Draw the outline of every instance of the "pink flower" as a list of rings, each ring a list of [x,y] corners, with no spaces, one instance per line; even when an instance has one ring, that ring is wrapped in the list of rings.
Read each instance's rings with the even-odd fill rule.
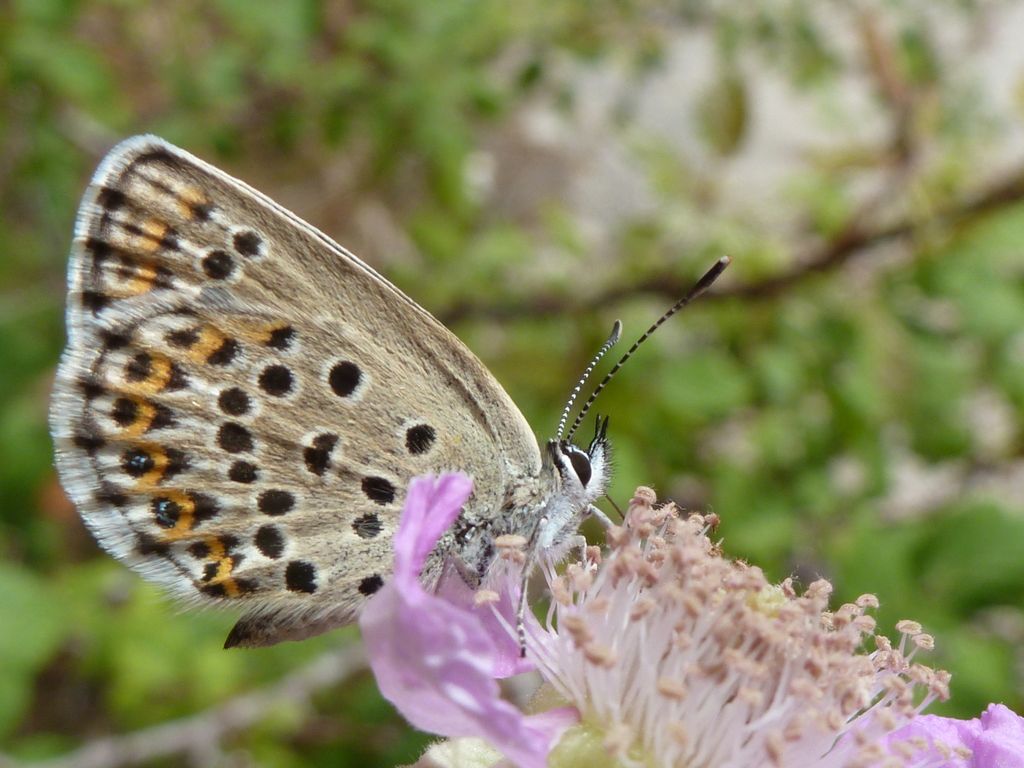
[[[542,768],[555,738],[577,718],[572,709],[557,709],[530,718],[502,698],[496,678],[514,670],[509,650],[514,644],[500,628],[489,607],[474,608],[469,588],[443,590],[443,596],[425,591],[418,578],[432,548],[458,515],[472,488],[472,482],[463,474],[448,474],[436,480],[430,477],[413,479],[395,540],[394,577],[368,602],[359,620],[372,668],[382,693],[416,728],[450,737],[480,737],[493,745],[522,768]]]
[[[995,705],[979,721],[961,722],[919,715],[932,700],[948,697],[948,674],[921,665],[915,658],[933,642],[915,621],[900,621],[897,644],[876,633],[870,612],[878,603],[870,594],[834,609],[829,607],[831,585],[820,579],[798,594],[790,581],[771,585],[758,568],[726,558],[708,535],[716,522],[714,516],[681,516],[672,505],[658,506],[650,489],[638,489],[622,527],[611,528],[605,552],[591,547],[584,562],[570,564],[562,574],[541,560],[553,600],[543,626],[527,614],[527,653],[545,682],[533,702],[548,711],[529,717],[501,698],[496,679],[523,669],[514,637],[514,604],[520,580],[504,561],[488,585],[499,590],[499,600],[476,608],[472,591],[457,577],[442,581],[436,592],[426,592],[418,579],[427,557],[468,496],[471,482],[460,474],[413,481],[395,543],[395,576],[367,605],[360,623],[381,690],[414,726],[453,738],[432,748],[417,765],[448,768],[517,764],[527,768],[602,765],[738,768],[767,764],[778,768],[1024,768],[1022,719]]]
[[[1024,719],[1001,704],[991,704],[979,718],[965,721],[924,714],[888,736],[887,746],[892,755],[904,758],[904,765],[925,768],[1024,768]]]
[[[547,572],[554,602],[544,634],[531,638],[530,651],[546,681],[580,712],[581,725],[569,728],[553,752],[552,766],[574,736],[586,740],[626,765],[701,768],[848,768],[880,765],[878,743],[889,732],[909,721],[932,699],[946,697],[948,676],[914,662],[919,650],[930,648],[931,640],[915,622],[900,622],[901,640],[895,646],[876,632],[870,612],[877,604],[875,596],[863,595],[854,602],[830,609],[831,584],[819,579],[798,594],[790,580],[774,586],[757,567],[726,558],[708,535],[716,520],[713,516],[681,516],[672,505],[657,506],[653,491],[641,487],[634,495],[623,526],[609,530],[607,550],[582,565],[570,564],[562,576]]]

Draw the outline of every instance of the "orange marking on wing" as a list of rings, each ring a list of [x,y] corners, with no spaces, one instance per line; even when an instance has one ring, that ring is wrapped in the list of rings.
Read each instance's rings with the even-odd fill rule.
[[[153,488],[162,480],[170,464],[170,459],[163,447],[155,443],[147,442],[139,442],[131,444],[134,448],[144,451],[153,462],[153,467],[136,480],[137,489],[142,490]]]
[[[113,298],[126,298],[143,294],[152,290],[157,278],[157,268],[155,264],[148,262],[139,262],[132,265],[130,276],[121,281],[118,287],[109,293]]]
[[[194,526],[195,510],[195,503],[192,497],[184,492],[176,490],[169,490],[160,494],[178,505],[180,509],[177,521],[172,528],[167,529],[163,532],[164,538],[171,541],[180,539],[188,535]]]
[[[167,356],[156,353],[150,353],[150,372],[148,377],[142,381],[129,383],[123,389],[131,394],[146,395],[155,395],[162,391],[169,383],[173,373],[171,360]]]
[[[198,363],[206,363],[209,357],[220,349],[228,337],[217,329],[211,326],[203,326],[200,330],[198,340],[192,345],[188,349],[187,353],[190,359]]]
[[[209,552],[207,561],[217,564],[217,570],[213,577],[203,583],[207,586],[222,585],[227,597],[236,597],[241,593],[238,584],[231,575],[235,564],[234,557],[228,555],[225,547],[221,539],[215,536],[209,536],[204,540]]]
[[[224,587],[225,593],[228,597],[237,597],[240,593],[237,583],[230,575],[233,569],[234,561],[233,557],[227,557],[218,561],[218,567],[216,575],[210,580],[209,584],[220,584]]]
[[[220,538],[216,536],[208,536],[203,540],[209,551],[208,560],[218,561],[226,556],[226,549]]]
[[[273,332],[287,326],[287,323],[271,323],[269,324],[254,324],[246,327],[238,333],[238,338],[259,345],[265,345],[271,340]]]
[[[197,209],[210,205],[210,200],[207,196],[201,189],[194,187],[186,187],[178,194],[178,202],[179,208],[184,218],[189,219],[195,218]]]
[[[143,252],[153,253],[160,249],[162,242],[168,231],[169,227],[166,223],[154,218],[149,218],[143,222],[141,227],[142,233],[140,236],[138,246]]]
[[[136,405],[136,419],[129,425],[122,428],[122,436],[126,438],[138,438],[150,427],[156,414],[156,409],[154,405],[146,399],[135,396],[130,396],[130,398]]]

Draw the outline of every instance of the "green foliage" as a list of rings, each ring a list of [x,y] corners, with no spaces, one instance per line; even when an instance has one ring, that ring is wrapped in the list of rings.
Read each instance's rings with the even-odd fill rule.
[[[30,702],[35,677],[58,647],[66,632],[66,618],[53,590],[32,573],[5,565],[0,568],[0,621],[7,630],[0,635],[0,733],[7,735],[16,727]]]
[[[721,516],[726,552],[760,564],[774,579],[830,577],[841,601],[877,592],[884,631],[903,618],[919,619],[936,638],[935,664],[954,671],[954,698],[940,710],[966,718],[996,699],[1023,711],[1020,648],[1024,579],[1019,471],[1024,423],[1024,210],[1019,193],[952,213],[990,181],[980,161],[1001,130],[927,23],[928,8],[940,6],[954,24],[969,25],[975,3],[893,3],[873,12],[831,7],[857,33],[843,45],[815,2],[724,4],[531,0],[521,3],[400,0],[354,2],[143,4],[117,0],[19,0],[0,7],[0,619],[0,735],[10,753],[42,757],[60,754],[98,734],[130,731],[193,714],[275,681],[355,632],[250,653],[219,650],[233,617],[182,612],[96,549],[56,485],[45,421],[49,384],[63,341],[61,321],[67,249],[77,200],[99,156],[121,136],[157,132],[250,181],[356,250],[453,327],[495,372],[544,439],[551,433],[567,391],[618,316],[630,341],[672,301],[665,286],[682,285],[724,252],[735,259],[724,287],[753,286],[745,295],[699,303],[662,328],[602,396],[596,410],[610,415],[617,470],[611,496],[622,504],[641,483],[692,508],[710,507]],[[366,674],[319,694],[307,709],[284,705],[230,743],[260,765],[389,765],[413,761],[427,739],[402,725]],[[829,142],[792,152],[787,126],[773,126],[786,171],[766,199],[737,203],[752,152],[764,144],[764,77],[801,98],[798,138],[807,114],[820,114]],[[638,97],[659,75],[679,76],[680,47],[707,51],[706,71],[682,72],[691,89],[682,113],[671,90],[668,131],[652,131]],[[613,189],[614,204],[580,217],[577,198],[591,192],[595,157],[640,179]],[[601,129],[553,147],[523,129],[538,108],[578,130],[607,102]],[[886,124],[882,139],[856,131],[866,108],[843,84],[859,75]],[[903,498],[912,480],[919,496],[942,491],[945,476],[956,486],[925,502]],[[997,403],[995,426],[975,414],[978,400]],[[884,233],[843,254],[842,244],[871,230]]]

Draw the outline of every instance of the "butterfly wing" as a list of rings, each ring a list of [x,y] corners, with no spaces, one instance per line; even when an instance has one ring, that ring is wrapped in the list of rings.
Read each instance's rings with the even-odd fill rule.
[[[232,603],[249,609],[228,640],[228,645],[256,645],[303,637],[352,620],[364,600],[389,576],[392,538],[411,476],[460,468],[473,476],[476,488],[464,514],[485,518],[499,514],[513,486],[540,471],[540,451],[525,419],[479,360],[447,329],[378,274],[323,234],[248,186],[154,136],[126,140],[103,160],[79,209],[69,270],[68,343],[59,368],[51,413],[59,472],[64,486],[102,546],[150,579],[184,598],[203,603]]]

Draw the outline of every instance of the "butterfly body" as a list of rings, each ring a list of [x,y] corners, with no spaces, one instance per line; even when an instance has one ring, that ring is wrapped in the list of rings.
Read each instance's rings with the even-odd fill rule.
[[[243,183],[154,136],[129,139],[112,150],[97,171],[79,210],[69,270],[68,343],[58,373],[50,416],[61,481],[102,546],[153,581],[191,602],[233,604],[247,611],[229,636],[227,645],[260,645],[304,637],[351,621],[390,574],[391,543],[409,480],[420,474],[462,470],[474,479],[474,491],[459,520],[437,547],[424,578],[435,578],[448,557],[482,580],[495,556],[494,538],[512,532],[547,550],[565,545],[608,480],[604,436],[586,451],[556,440],[540,450],[529,425],[493,376],[452,333],[375,271],[313,227]]]

